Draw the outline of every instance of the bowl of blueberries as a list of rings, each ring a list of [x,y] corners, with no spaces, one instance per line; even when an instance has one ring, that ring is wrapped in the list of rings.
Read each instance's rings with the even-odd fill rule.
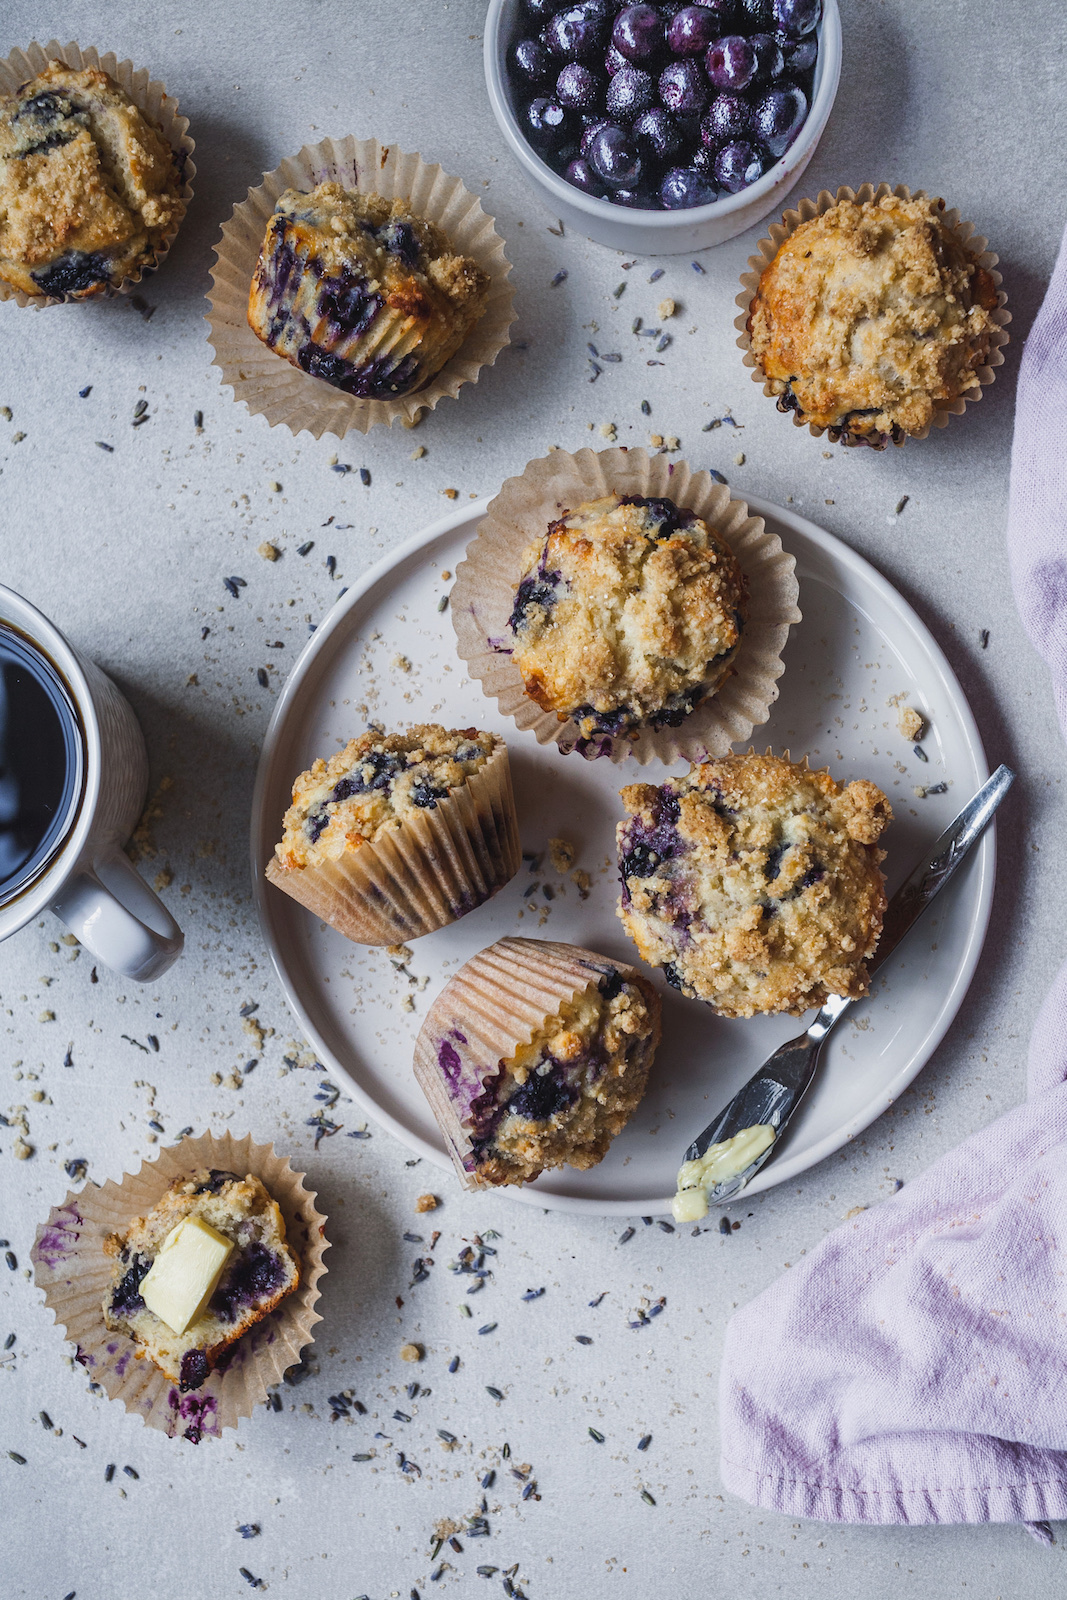
[[[596,241],[630,253],[665,254],[699,250],[731,239],[774,210],[805,169],[821,137],[837,91],[842,57],[838,0],[656,0],[656,4],[598,0],[490,0],[485,31],[485,68],[491,106],[511,151],[555,215]]]

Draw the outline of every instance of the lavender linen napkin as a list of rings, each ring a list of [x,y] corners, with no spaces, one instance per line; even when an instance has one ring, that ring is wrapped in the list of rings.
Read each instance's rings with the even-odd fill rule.
[[[728,1329],[721,1383],[722,1475],[727,1489],[754,1503],[795,1516],[842,1522],[901,1524],[1067,1519],[1067,967],[1043,1003],[1030,1043],[1027,1102],[945,1156],[901,1193],[836,1232],[732,1319]],[[1067,732],[1067,241],[1025,349],[1018,388],[1008,535],[1017,601],[1033,642],[1050,663],[1061,722]]]

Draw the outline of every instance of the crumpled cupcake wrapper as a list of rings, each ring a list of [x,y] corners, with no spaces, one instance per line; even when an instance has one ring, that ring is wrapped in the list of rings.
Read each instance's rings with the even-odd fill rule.
[[[784,213],[781,222],[770,226],[769,237],[759,241],[756,254],[749,258],[748,269],[741,277],[742,292],[735,298],[741,314],[734,321],[739,333],[737,342],[753,381],[763,386],[763,392],[777,402],[778,397],[753,356],[747,324],[762,273],[773,260],[784,240],[801,224],[825,213],[832,206],[843,201],[863,203],[893,195],[906,201],[930,199],[926,190],[911,191],[906,185],[864,184],[857,191],[843,185],[834,195],[823,189],[814,201],[807,199]],[[995,369],[1004,363],[1003,347],[1010,341],[1006,328],[1013,316],[1006,310],[1007,294],[1001,287],[1002,275],[995,270],[999,257],[987,249],[987,240],[976,233],[973,223],[961,221],[958,209],[945,209],[941,219],[992,278],[998,290],[998,309],[991,313],[995,326],[987,365],[974,369],[980,385],[951,401],[938,402],[931,423],[917,433],[903,435],[893,441],[899,448],[908,438],[919,439],[927,437],[931,427],[944,428],[952,415],[963,415],[967,405],[981,400],[984,388],[995,381]],[[807,427],[814,438],[829,436],[830,442],[882,450],[886,443],[870,443],[866,438],[840,437],[840,430],[804,421],[796,412],[780,406],[797,427]]]
[[[520,476],[507,480],[489,507],[457,571],[449,605],[461,656],[485,692],[520,729],[532,731],[540,745],[555,741],[563,754],[579,748],[580,733],[573,721],[562,722],[526,695],[522,677],[509,656],[491,648],[489,639],[507,639],[507,619],[513,607],[522,553],[566,510],[614,492],[668,498],[698,514],[730,546],[748,582],[748,616],[731,673],[713,695],[694,710],[678,728],[642,731],[636,740],[598,735],[580,747],[587,759],[606,754],[613,761],[699,761],[725,754],[766,720],[779,691],[777,685],[790,626],[800,621],[794,558],[783,551],[781,539],[705,471],[695,472],[683,461],[622,447],[600,452],[586,448],[573,455],[558,450],[529,464]]]
[[[462,1186],[469,1191],[487,1188],[462,1166],[471,1149],[469,1129],[465,1128],[446,1085],[438,1059],[439,1043],[458,1032],[465,1042],[460,1047],[464,1062],[473,1072],[484,1066],[486,1077],[494,1072],[499,1061],[509,1059],[567,1005],[599,982],[600,976],[582,961],[613,967],[629,982],[640,976],[634,967],[578,946],[557,942],[507,937],[486,948],[460,967],[431,1005],[416,1041],[413,1070],[440,1128]]]
[[[250,1137],[205,1134],[186,1138],[117,1183],[89,1184],[79,1193],[70,1191],[39,1228],[31,1254],[37,1283],[66,1338],[77,1346],[77,1359],[105,1392],[152,1428],[194,1442],[215,1436],[252,1414],[313,1339],[312,1328],[322,1318],[313,1308],[320,1295],[319,1280],[325,1272],[325,1216],[315,1208],[316,1196],[272,1145],[255,1144]],[[157,1203],[173,1180],[203,1166],[257,1176],[282,1210],[289,1245],[300,1262],[299,1287],[240,1339],[200,1389],[184,1394],[128,1337],[105,1328],[101,1303],[112,1278],[114,1260],[102,1251],[106,1235],[123,1232]]]
[[[178,101],[169,95],[161,81],[151,80],[147,69],[135,69],[131,60],[118,61],[113,51],[101,56],[95,48],[83,48],[73,42],[62,46],[56,39],[43,46],[33,41],[26,50],[16,49],[4,60],[0,60],[0,97],[12,94],[23,84],[44,70],[52,60],[59,60],[72,70],[99,69],[109,74],[151,123],[159,128],[181,162],[183,211],[155,249],[151,261],[102,294],[130,294],[146,273],[156,270],[168,254],[193,195],[192,183],[197,171],[192,159],[195,146],[188,134],[189,119],[178,114]],[[21,306],[43,307],[68,303],[61,296],[31,296],[0,280],[0,300],[14,300]]]
[[[327,432],[342,438],[350,431],[367,432],[378,423],[392,425],[398,418],[409,428],[447,396],[455,397],[464,384],[476,382],[483,367],[492,364],[510,340],[509,328],[515,317],[509,262],[493,220],[458,179],[395,146],[348,137],[303,147],[295,157],[287,158],[236,206],[216,245],[208,317],[214,361],[235,398],[273,426],[282,424],[295,434],[305,430],[317,439]],[[247,323],[248,294],[269,219],[279,196],[290,187],[306,192],[325,181],[336,181],[346,188],[406,201],[414,212],[441,227],[456,251],[474,259],[491,279],[487,308],[460,348],[425,387],[409,395],[390,400],[358,399],[290,365],[258,339]]]
[[[489,899],[517,873],[522,855],[506,744],[500,739],[485,765],[432,809],[422,810],[376,840],[319,867],[285,868],[274,855],[266,867],[266,878],[355,943],[379,946],[399,944],[444,927]]]

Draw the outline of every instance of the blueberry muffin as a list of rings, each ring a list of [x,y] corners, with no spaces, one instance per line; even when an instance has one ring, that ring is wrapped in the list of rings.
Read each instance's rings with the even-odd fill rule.
[[[415,1074],[430,1103],[465,1188],[473,1189],[523,1184],[562,1164],[584,1169],[599,1163],[642,1099],[660,1032],[660,1002],[652,985],[631,968],[575,946],[508,937],[465,964],[434,1003],[420,1033],[415,1052]]]
[[[55,60],[43,72],[0,101],[0,278],[28,295],[79,300],[118,287],[124,279],[153,265],[165,235],[175,228],[185,211],[179,161],[160,129],[151,124],[117,84],[100,69],[72,70]]]
[[[279,1207],[255,1176],[201,1168],[187,1178],[177,1178],[148,1214],[135,1220],[125,1232],[107,1237],[103,1249],[114,1261],[112,1280],[102,1301],[107,1329],[125,1334],[184,1392],[200,1388],[225,1352],[299,1285],[299,1265],[287,1243],[285,1226]],[[146,1302],[167,1306],[167,1315],[182,1322],[164,1298],[154,1299],[151,1285],[178,1229],[192,1224],[197,1236],[216,1246],[214,1286],[188,1323],[177,1330]],[[202,1282],[210,1289],[210,1276]]]
[[[358,943],[396,944],[451,922],[483,903],[514,875],[521,860],[506,746],[500,737],[474,729],[448,730],[438,725],[422,725],[394,735],[373,727],[327,760],[320,759],[296,779],[282,837],[267,868],[267,878]]]
[[[584,743],[605,735],[636,738],[642,730],[679,726],[696,705],[714,693],[728,675],[739,649],[746,608],[746,581],[730,548],[702,519],[668,499],[612,495],[577,506],[549,525],[546,536],[525,550],[508,626],[508,647],[530,698],[562,722],[573,721]]]
[[[749,753],[693,766],[688,774],[660,785],[634,784],[620,792],[629,818],[616,829],[623,895],[617,912],[646,962],[661,967],[668,982],[687,995],[704,1001],[725,1018],[784,1011],[797,1015],[835,995],[857,998],[868,991],[866,960],[878,943],[886,901],[877,842],[892,816],[886,796],[871,782],[859,779],[840,788],[828,774],[779,757]]]
[[[474,260],[455,254],[444,234],[433,224],[413,214],[403,202],[347,190],[335,183],[322,183],[309,193],[289,189],[279,197],[268,226],[249,294],[248,323],[257,337],[291,364],[359,399],[389,400],[420,390],[454,355],[485,310],[491,280]]]
[[[836,441],[878,446],[926,431],[936,411],[981,385],[978,370],[987,364],[994,341],[998,295],[994,279],[943,220],[944,201],[922,198],[907,200],[892,194],[862,202],[843,200],[795,228],[762,273],[747,322],[751,353],[783,410],[794,410],[801,420],[829,430]]]

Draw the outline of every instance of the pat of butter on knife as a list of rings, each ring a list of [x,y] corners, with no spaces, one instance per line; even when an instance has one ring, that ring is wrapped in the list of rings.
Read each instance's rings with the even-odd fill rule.
[[[167,1236],[152,1266],[140,1285],[140,1293],[147,1307],[180,1336],[200,1314],[216,1288],[223,1269],[234,1247],[232,1242],[198,1217],[186,1217]]]

